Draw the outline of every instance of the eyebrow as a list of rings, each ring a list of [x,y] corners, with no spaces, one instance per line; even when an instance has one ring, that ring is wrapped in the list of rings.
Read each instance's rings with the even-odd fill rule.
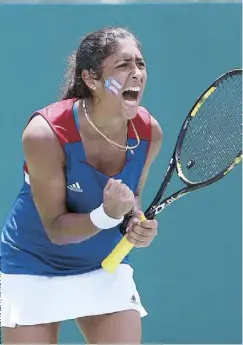
[[[120,56],[122,57],[115,62],[116,63],[117,63],[121,61],[122,60],[127,62],[131,62],[133,59],[133,58],[126,55],[122,56]],[[140,58],[138,56],[135,60],[140,62],[145,60],[143,59],[145,58]]]

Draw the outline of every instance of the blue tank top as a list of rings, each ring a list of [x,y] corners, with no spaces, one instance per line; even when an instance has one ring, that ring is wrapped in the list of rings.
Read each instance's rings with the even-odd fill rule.
[[[1,236],[1,269],[2,273],[55,276],[81,274],[99,269],[102,261],[112,250],[122,237],[118,226],[111,229],[103,230],[89,239],[79,243],[63,245],[55,245],[49,239],[41,221],[33,200],[29,183],[28,168],[25,162],[23,174],[23,184],[13,204],[2,231]],[[86,162],[86,158],[79,132],[75,99],[70,99],[54,103],[45,108],[35,112],[32,116],[42,115],[49,123],[64,149],[66,162],[65,172],[66,176],[66,204],[69,212],[82,213],[89,213],[103,202],[103,190],[109,177],[100,172]],[[113,177],[121,180],[135,193],[144,166],[151,139],[151,117],[144,107],[139,107],[137,115],[133,121],[141,141],[140,145],[134,150],[134,155],[128,150],[125,164],[122,171]],[[128,134],[128,142],[130,146],[136,144],[135,134],[129,125]],[[130,264],[128,255],[123,262]]]

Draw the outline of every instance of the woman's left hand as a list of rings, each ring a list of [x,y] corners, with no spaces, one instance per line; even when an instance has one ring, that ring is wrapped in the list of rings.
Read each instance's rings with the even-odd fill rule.
[[[145,220],[141,222],[140,223],[139,218],[143,215],[143,211],[136,211],[129,221],[128,223],[126,236],[129,242],[133,244],[138,248],[142,247],[146,247],[150,245],[154,238],[157,234],[158,224],[157,220],[154,219],[150,220]]]

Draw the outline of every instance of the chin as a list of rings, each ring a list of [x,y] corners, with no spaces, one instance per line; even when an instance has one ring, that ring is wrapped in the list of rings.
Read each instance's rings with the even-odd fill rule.
[[[123,110],[122,113],[122,117],[126,119],[127,120],[131,120],[135,118],[137,114],[138,110],[138,107],[134,108],[136,109]]]
[[[134,119],[136,116],[138,111],[139,103],[135,104],[137,105],[131,106],[127,106],[123,104],[122,108],[121,109],[121,116],[126,119],[129,120]]]

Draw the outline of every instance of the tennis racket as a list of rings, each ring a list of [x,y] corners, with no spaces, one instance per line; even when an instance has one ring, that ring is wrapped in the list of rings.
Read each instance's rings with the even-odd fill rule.
[[[148,207],[140,221],[154,218],[169,205],[183,196],[189,193],[216,182],[228,174],[236,166],[241,162],[242,158],[242,69],[234,69],[224,74],[208,87],[202,95],[198,98],[185,119],[180,130],[173,154],[163,181],[155,197],[149,207]],[[134,246],[124,236],[111,253],[105,258],[101,264],[105,271],[112,273]],[[166,198],[163,197],[173,175],[177,175],[184,184],[184,187]],[[131,214],[124,218],[125,219],[121,226],[121,230],[123,234]]]

